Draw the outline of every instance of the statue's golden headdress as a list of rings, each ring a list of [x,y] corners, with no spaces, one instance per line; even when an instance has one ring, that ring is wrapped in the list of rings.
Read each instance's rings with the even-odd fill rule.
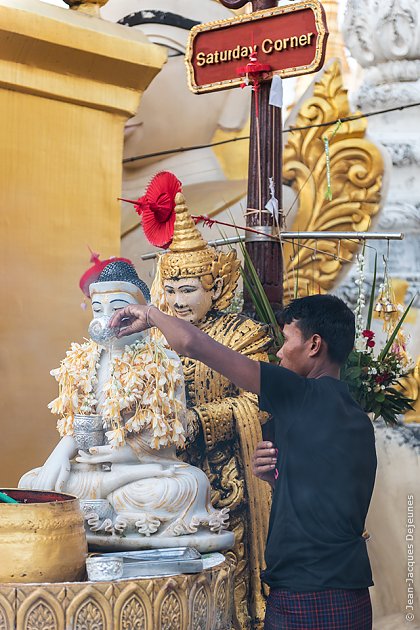
[[[168,253],[162,255],[160,261],[160,271],[162,280],[169,279],[192,277],[200,277],[203,287],[207,290],[211,290],[216,280],[221,277],[223,283],[222,292],[214,306],[218,310],[222,310],[228,307],[232,300],[238,283],[240,264],[236,257],[236,251],[226,253],[217,251],[204,240],[188,210],[182,193],[177,193],[175,200],[175,219],[173,236]]]

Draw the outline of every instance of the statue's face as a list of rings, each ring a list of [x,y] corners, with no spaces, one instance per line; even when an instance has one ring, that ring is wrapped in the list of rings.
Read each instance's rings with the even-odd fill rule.
[[[207,314],[213,306],[213,302],[220,296],[222,280],[217,279],[214,287],[210,290],[205,290],[199,277],[189,277],[191,278],[171,279],[164,281],[164,290],[167,303],[176,317],[183,319],[193,324],[198,324],[204,320]]]
[[[97,293],[92,294],[92,308],[93,318],[89,326],[89,332],[92,339],[101,345],[106,347],[111,345],[116,348],[134,343],[141,335],[137,334],[118,339],[114,336],[113,331],[108,329],[108,323],[115,312],[129,305],[138,303],[134,296],[128,293],[117,291],[119,292]]]

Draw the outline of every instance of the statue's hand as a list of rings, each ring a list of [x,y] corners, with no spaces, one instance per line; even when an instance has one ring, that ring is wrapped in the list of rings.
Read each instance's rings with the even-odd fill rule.
[[[71,468],[70,460],[75,453],[75,444],[72,436],[65,436],[57,445],[40,470],[36,479],[33,484],[33,489],[48,490],[63,492],[70,474]]]
[[[116,448],[109,445],[105,445],[101,446],[91,447],[88,452],[80,450],[78,451],[78,455],[75,460],[80,463],[90,464],[113,463],[123,463],[136,462],[138,461],[132,449],[127,445]]]

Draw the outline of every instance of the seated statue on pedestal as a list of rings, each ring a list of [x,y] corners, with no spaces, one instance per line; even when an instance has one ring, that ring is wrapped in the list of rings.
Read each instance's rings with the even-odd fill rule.
[[[176,447],[184,445],[185,417],[185,394],[181,360],[146,332],[118,340],[108,324],[115,311],[129,304],[147,303],[150,293],[128,260],[118,259],[102,262],[97,259],[95,265],[87,274],[94,318],[89,327],[90,339],[82,344],[73,344],[58,369],[51,371],[59,384],[59,395],[49,406],[52,412],[60,415],[57,427],[62,438],[43,466],[24,474],[18,487],[66,492],[79,496],[86,518],[88,542],[96,548],[136,548],[192,545],[203,552],[231,547],[234,534],[225,531],[228,519],[228,509],[215,510],[210,503],[210,483],[202,470],[176,459]],[[95,279],[95,270],[101,270]]]

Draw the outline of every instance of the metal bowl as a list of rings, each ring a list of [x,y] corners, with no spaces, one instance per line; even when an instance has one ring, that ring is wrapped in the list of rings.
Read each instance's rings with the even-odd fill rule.
[[[88,579],[91,581],[107,581],[121,578],[123,575],[123,558],[110,555],[109,556],[103,555],[96,556],[89,556],[86,561],[86,566],[88,574]]]
[[[83,518],[77,497],[61,493],[20,489],[0,489],[20,503],[0,503],[0,548],[1,552],[0,573],[0,582],[11,582],[20,583],[77,581],[83,578],[85,571],[85,561],[87,554],[87,545]]]
[[[89,415],[75,414],[73,428],[75,441],[79,449],[84,450],[89,450],[89,448],[103,445],[105,438],[105,432],[103,428],[103,421],[101,415]]]

